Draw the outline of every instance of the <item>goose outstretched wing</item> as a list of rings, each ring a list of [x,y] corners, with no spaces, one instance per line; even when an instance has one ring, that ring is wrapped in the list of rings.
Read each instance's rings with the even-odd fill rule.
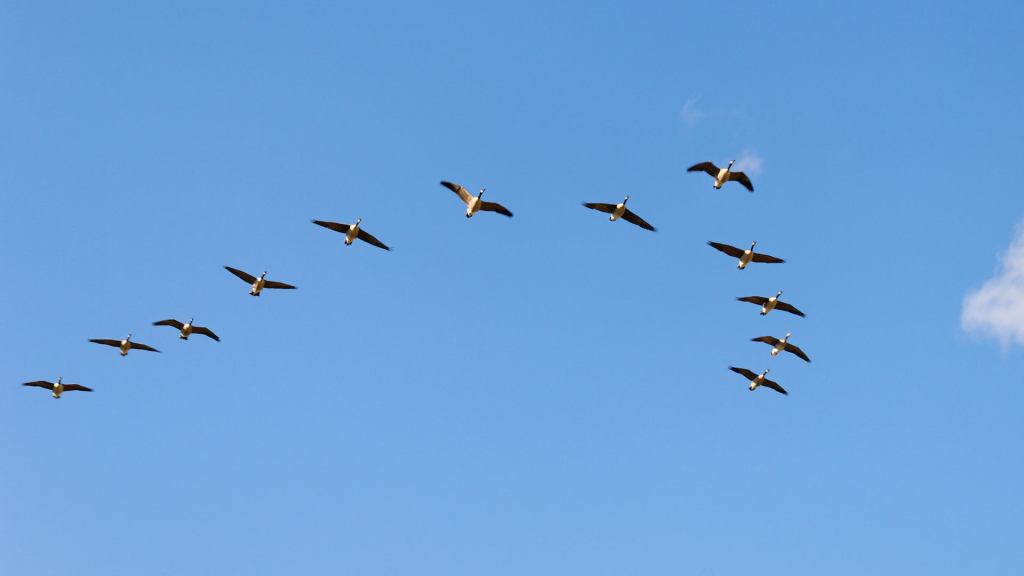
[[[370,244],[388,251],[390,251],[390,248],[375,237],[360,227],[358,234],[358,238]]]
[[[707,244],[719,251],[736,258],[742,257],[745,251],[737,247],[717,242],[709,241]]]
[[[639,216],[628,209],[623,212],[622,218],[627,221],[640,227],[650,231],[656,231],[655,227],[651,225]]]
[[[711,162],[702,162],[692,166],[687,169],[688,172],[698,172],[702,171],[713,177],[717,177],[720,169]]]
[[[442,181],[439,183],[443,186],[456,193],[464,203],[469,204],[473,196],[466,188],[459,184],[447,181]]]
[[[241,270],[228,266],[224,266],[224,268],[237,277],[249,284],[253,284],[257,278]]]

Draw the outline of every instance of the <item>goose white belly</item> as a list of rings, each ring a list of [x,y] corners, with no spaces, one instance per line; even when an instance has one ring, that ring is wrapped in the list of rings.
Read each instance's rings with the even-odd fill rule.
[[[481,201],[480,197],[473,197],[470,201],[467,206],[466,215],[467,218],[471,217],[478,212],[480,207]]]
[[[264,284],[264,279],[260,278],[253,283],[251,287],[250,294],[254,296],[258,296],[263,288]]]
[[[615,221],[622,217],[626,209],[624,204],[620,204],[616,206],[616,207],[610,215],[609,220],[614,222]]]
[[[780,353],[785,350],[786,345],[784,342],[780,342],[773,347],[771,352],[771,356],[775,357]]]
[[[121,356],[126,356],[130,349],[130,345],[129,341],[125,340],[121,342],[119,348]]]
[[[358,235],[359,230],[358,226],[354,225],[349,228],[349,230],[346,234],[344,242],[347,245],[351,245]]]
[[[190,323],[184,325],[180,332],[179,338],[187,340],[190,335],[191,335],[192,331],[192,326]]]
[[[725,183],[729,180],[729,170],[724,168],[720,170],[718,175],[715,180],[714,188],[719,189]]]
[[[776,307],[777,299],[771,299],[762,306],[761,315],[765,315],[772,311]]]
[[[751,261],[753,255],[751,251],[747,250],[740,258],[738,264],[738,269],[744,269]]]
[[[749,385],[749,390],[753,392],[756,388],[760,386],[760,382],[757,380],[752,380]]]
[[[63,385],[59,383],[54,386],[52,392],[52,396],[57,399],[59,399],[64,390]]]

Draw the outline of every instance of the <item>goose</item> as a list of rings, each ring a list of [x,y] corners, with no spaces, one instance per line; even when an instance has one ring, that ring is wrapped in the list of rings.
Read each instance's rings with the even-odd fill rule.
[[[204,335],[218,342],[221,339],[212,331],[209,328],[193,324],[194,318],[185,323],[183,323],[175,319],[169,319],[158,321],[153,323],[154,326],[170,326],[180,330],[179,339],[187,340],[191,334],[195,333]]]
[[[59,399],[64,392],[73,391],[77,391],[92,392],[92,389],[78,384],[64,384],[59,376],[56,383],[43,380],[23,383],[23,386],[44,388],[50,390],[54,399]]]
[[[714,178],[714,189],[720,189],[727,181],[734,181],[738,182],[742,185],[750,192],[754,191],[753,185],[748,177],[745,173],[737,171],[730,171],[735,161],[730,159],[727,167],[721,169],[711,162],[702,162],[692,166],[687,169],[688,172],[704,172]]]
[[[776,382],[770,380],[766,377],[770,370],[766,370],[759,375],[750,370],[743,368],[729,367],[730,370],[745,377],[749,380],[749,390],[753,391],[760,386],[764,386],[772,389],[784,395],[788,395],[788,392]]]
[[[345,245],[351,245],[356,238],[375,246],[385,250],[390,251],[389,247],[367,232],[360,228],[361,218],[351,225],[327,221],[312,220],[312,223],[346,235],[344,241]]]
[[[282,282],[272,281],[264,279],[267,273],[265,270],[258,278],[243,271],[225,265],[224,268],[234,275],[251,285],[249,295],[258,297],[263,289],[296,289],[296,287]]]
[[[626,205],[629,199],[628,194],[620,204],[598,203],[588,203],[584,202],[583,206],[587,208],[610,214],[609,221],[613,222],[621,218],[644,229],[652,231],[657,231],[654,227],[627,208]]]
[[[761,342],[772,345],[771,356],[776,357],[780,352],[785,351],[789,352],[809,363],[811,362],[810,358],[798,347],[788,342],[792,333],[787,333],[781,340],[772,336],[764,336],[753,338],[752,341],[757,342]]]
[[[456,183],[445,181],[441,181],[441,185],[456,193],[467,206],[465,214],[466,218],[470,218],[479,211],[492,211],[509,217],[513,216],[512,212],[500,204],[493,202],[482,201],[482,196],[487,188],[481,188],[478,195],[474,196],[464,187]]]
[[[793,306],[778,299],[783,293],[780,289],[775,296],[768,298],[760,296],[750,296],[737,298],[738,301],[753,303],[761,306],[760,315],[764,316],[774,309],[782,310],[805,318],[805,314]]]
[[[709,241],[708,245],[728,255],[739,259],[737,268],[741,270],[745,269],[749,263],[753,262],[762,263],[784,263],[786,260],[764,254],[754,252],[754,248],[758,242],[752,242],[750,248],[745,250],[729,245],[717,242]]]
[[[124,340],[106,339],[90,339],[89,341],[94,343],[106,345],[119,348],[121,356],[126,356],[131,349],[136,349],[154,352],[158,352],[160,351],[147,345],[131,341],[132,334],[129,334]]]

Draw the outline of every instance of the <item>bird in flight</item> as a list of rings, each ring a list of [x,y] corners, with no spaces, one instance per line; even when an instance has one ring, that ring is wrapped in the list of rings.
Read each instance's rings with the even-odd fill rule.
[[[750,248],[745,250],[731,245],[710,241],[709,240],[708,245],[723,253],[738,259],[737,269],[745,269],[748,264],[752,262],[761,263],[784,263],[785,260],[765,254],[754,252],[754,248],[758,242],[752,242]]]
[[[229,266],[224,266],[224,268],[234,275],[250,285],[250,290],[249,294],[252,296],[259,296],[263,289],[296,289],[296,287],[282,282],[272,281],[264,279],[267,273],[265,270],[258,278],[241,270],[233,268]]]
[[[159,352],[159,350],[145,344],[131,341],[132,334],[129,334],[124,340],[108,339],[91,339],[88,341],[95,343],[109,346],[119,348],[122,357],[127,355],[130,350],[134,349],[155,352]]]
[[[771,356],[776,357],[780,352],[784,351],[789,352],[809,363],[811,362],[810,358],[798,347],[788,342],[792,333],[787,333],[781,340],[772,336],[762,336],[751,339],[752,341],[765,343],[772,346]]]
[[[92,389],[78,384],[66,384],[62,382],[62,378],[58,378],[57,382],[51,382],[43,380],[23,383],[23,386],[44,388],[51,391],[53,399],[59,399],[64,392],[73,391],[77,391],[92,392]]]
[[[731,169],[735,161],[730,159],[727,167],[721,169],[711,162],[702,162],[692,166],[687,169],[688,172],[704,172],[714,178],[714,189],[720,189],[727,181],[735,181],[741,184],[750,192],[755,191],[749,178],[745,173],[738,171],[732,171]]]
[[[743,368],[729,367],[730,370],[747,378],[749,382],[749,390],[753,391],[757,388],[763,386],[774,390],[788,396],[788,392],[776,382],[767,379],[767,375],[771,370],[766,370],[759,375],[750,370]]]
[[[168,326],[179,329],[179,339],[187,340],[191,334],[201,334],[219,342],[220,338],[209,328],[192,324],[195,319],[190,319],[187,323],[183,323],[175,319],[168,319],[158,321],[153,323],[154,326]]]
[[[314,220],[311,221],[315,224],[340,233],[345,234],[344,245],[351,245],[356,238],[375,246],[390,251],[390,248],[375,237],[364,230],[360,226],[362,220],[360,217],[353,225],[328,221]]]
[[[459,197],[467,206],[465,215],[468,219],[479,211],[487,211],[496,212],[505,216],[509,217],[513,216],[512,212],[500,204],[493,202],[483,201],[482,196],[487,189],[481,188],[479,194],[474,196],[464,187],[456,183],[445,181],[441,181],[441,185],[456,193]]]
[[[755,304],[761,306],[760,315],[764,316],[775,309],[785,311],[805,318],[805,314],[790,304],[783,302],[778,298],[784,293],[780,290],[776,295],[771,297],[753,296],[740,297],[736,300]]]
[[[609,221],[613,222],[621,218],[644,229],[651,231],[656,231],[655,227],[651,225],[639,216],[627,208],[626,204],[629,200],[629,196],[625,196],[622,202],[617,204],[603,203],[583,203],[584,207],[601,212],[610,214]]]

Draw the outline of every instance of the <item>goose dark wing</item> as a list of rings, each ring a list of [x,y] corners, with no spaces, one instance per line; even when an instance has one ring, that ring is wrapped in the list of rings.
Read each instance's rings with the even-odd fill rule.
[[[794,345],[787,343],[785,350],[795,355],[805,361],[809,363],[811,362],[810,358],[798,347]]]
[[[730,172],[729,180],[738,182],[746,188],[750,192],[754,191],[753,185],[747,175],[743,172]]]
[[[749,380],[753,380],[757,379],[759,375],[749,370],[749,369],[733,367],[729,367],[730,370],[745,377]]]
[[[765,379],[761,385],[772,389],[784,395],[788,395],[788,392],[782,387],[778,383],[771,380]]]
[[[785,263],[785,260],[765,254],[757,253],[755,252],[752,256],[752,261],[759,263]]]
[[[762,306],[770,299],[760,296],[747,296],[745,297],[738,297],[737,300],[740,301],[752,303]]]
[[[257,281],[255,277],[243,271],[233,268],[229,266],[224,266],[225,269],[237,277],[249,284],[251,284]]]
[[[639,216],[628,209],[626,209],[622,216],[623,219],[640,227],[650,231],[656,231],[655,227],[651,225]]]
[[[264,288],[271,289],[296,289],[296,287],[292,285],[281,282],[275,281],[264,281]]]
[[[513,217],[513,213],[500,204],[495,202],[491,202],[483,201],[481,203],[480,210],[487,211],[495,212],[503,215],[509,217]]]
[[[443,186],[456,193],[464,203],[468,204],[473,196],[468,190],[459,184],[447,181],[442,181],[439,183]]]
[[[180,330],[183,328],[184,324],[174,319],[168,319],[159,321],[153,323],[154,326],[170,326]]]
[[[788,312],[796,315],[801,317],[805,317],[805,314],[790,304],[781,301],[777,301],[775,306],[775,310],[776,309]]]
[[[312,219],[312,223],[329,229],[343,234],[348,232],[350,228],[350,225],[346,224],[327,221],[313,220]]]
[[[90,339],[89,341],[94,343],[116,347],[120,347],[122,341],[111,339]]]
[[[587,208],[599,211],[605,213],[612,213],[617,206],[616,204],[600,203],[587,203],[585,202],[581,204]]]
[[[154,352],[160,352],[160,351],[148,345],[136,342],[130,342],[129,344],[131,349],[135,349]]]
[[[90,388],[82,385],[76,384],[64,384],[63,387],[65,392],[70,391],[80,391],[91,392],[94,391]]]
[[[219,342],[220,339],[213,331],[206,327],[198,326],[193,326],[192,331],[195,334],[201,334],[206,336],[214,340]]]
[[[44,388],[52,391],[54,387],[54,383],[46,381],[34,381],[30,382],[23,383],[23,386]]]
[[[779,339],[772,336],[762,336],[755,338],[751,339],[751,341],[758,342],[762,342],[770,345],[774,347],[775,345],[779,343]]]
[[[719,251],[736,258],[742,257],[745,251],[742,249],[729,245],[717,242],[709,241],[707,244]]]
[[[390,251],[390,248],[375,237],[360,227],[358,234],[358,238],[370,244],[388,251]]]
[[[717,177],[720,169],[711,162],[702,162],[692,166],[687,169],[688,172],[698,172],[702,171],[713,177]]]

